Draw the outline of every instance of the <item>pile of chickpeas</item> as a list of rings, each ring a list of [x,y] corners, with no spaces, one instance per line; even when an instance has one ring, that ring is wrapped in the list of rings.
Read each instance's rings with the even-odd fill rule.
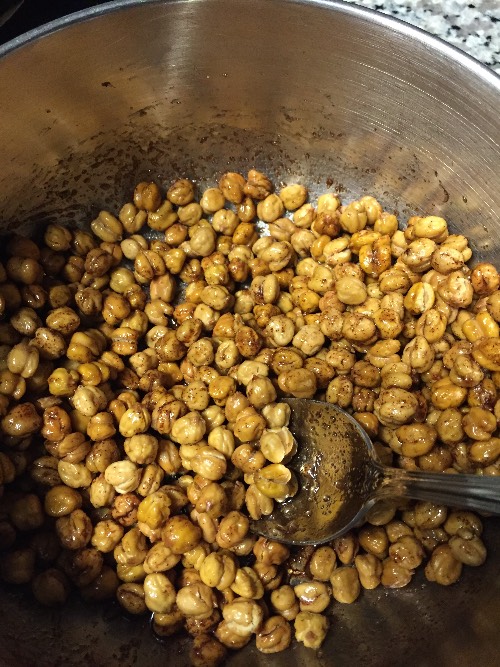
[[[116,599],[128,614],[151,614],[154,633],[163,638],[186,630],[192,637],[191,664],[211,667],[223,662],[227,649],[243,648],[253,638],[262,653],[282,652],[294,639],[318,649],[328,632],[330,605],[354,603],[363,589],[406,587],[421,565],[428,580],[447,586],[459,580],[463,566],[480,566],[486,558],[481,519],[473,512],[453,510],[430,502],[381,501],[370,512],[364,526],[322,546],[295,548],[250,533],[250,522],[272,513],[274,506],[297,493],[297,481],[287,465],[299,446],[288,428],[290,409],[282,397],[315,398],[344,407],[367,430],[383,463],[411,470],[500,475],[500,396],[500,277],[489,262],[470,268],[471,252],[466,237],[449,233],[446,220],[438,216],[410,217],[403,232],[396,217],[369,195],[343,205],[335,193],[322,194],[313,204],[304,185],[290,183],[277,191],[266,175],[252,168],[246,176],[230,172],[197,197],[193,182],[179,178],[163,193],[155,183],[140,183],[117,215],[102,210],[87,231],[51,224],[45,229],[42,244],[16,235],[9,238],[0,271],[0,576],[8,584],[29,584],[39,604],[62,605],[76,586],[84,600]],[[266,223],[269,235],[258,235],[260,223]]]

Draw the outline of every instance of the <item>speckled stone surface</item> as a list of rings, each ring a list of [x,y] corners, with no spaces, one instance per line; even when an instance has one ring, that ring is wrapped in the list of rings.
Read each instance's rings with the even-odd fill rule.
[[[346,0],[349,2],[380,11],[398,18],[425,30],[460,48],[500,74],[500,0]]]

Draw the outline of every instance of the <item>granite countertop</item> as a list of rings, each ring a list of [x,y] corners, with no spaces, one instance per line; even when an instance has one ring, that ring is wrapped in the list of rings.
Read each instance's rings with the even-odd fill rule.
[[[416,26],[438,37],[463,50],[500,74],[500,0],[346,0],[349,2],[376,10],[391,15]]]
[[[394,16],[429,32],[462,49],[500,74],[500,0],[347,0],[347,1]],[[0,44],[43,23],[69,13],[101,4],[102,0],[24,0],[19,10],[0,29]],[[3,0],[12,5],[16,0]]]

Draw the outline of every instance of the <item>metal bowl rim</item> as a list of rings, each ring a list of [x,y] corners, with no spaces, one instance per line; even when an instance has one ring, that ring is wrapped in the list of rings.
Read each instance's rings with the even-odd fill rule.
[[[336,12],[370,22],[388,30],[397,32],[402,36],[420,43],[444,57],[461,65],[473,75],[480,78],[488,85],[497,90],[500,96],[500,76],[489,67],[460,49],[446,41],[400,19],[374,10],[339,0],[282,0],[282,2],[299,5],[306,5]],[[102,16],[113,12],[143,5],[180,4],[186,4],[194,0],[113,0],[104,4],[75,12],[49,22],[27,32],[11,40],[0,46],[0,59],[37,40],[48,36],[72,25]]]

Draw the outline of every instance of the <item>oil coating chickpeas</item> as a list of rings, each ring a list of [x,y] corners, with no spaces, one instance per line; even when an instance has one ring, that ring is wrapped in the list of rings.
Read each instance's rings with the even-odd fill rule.
[[[0,269],[0,416],[4,441],[0,447],[0,536],[6,552],[0,569],[5,582],[31,583],[35,597],[44,605],[62,604],[75,584],[86,600],[113,594],[130,614],[154,613],[154,631],[165,637],[185,627],[194,638],[192,664],[219,665],[227,648],[241,648],[255,635],[257,649],[267,654],[283,650],[292,642],[292,620],[297,641],[318,649],[327,631],[327,604],[352,603],[363,589],[406,586],[421,565],[428,579],[446,586],[457,581],[464,566],[480,566],[487,556],[478,516],[423,501],[402,507],[386,504],[371,509],[364,527],[308,552],[301,570],[306,577],[292,587],[286,567],[291,554],[285,545],[251,535],[249,520],[270,514],[274,506],[297,492],[297,483],[287,464],[299,445],[288,428],[290,409],[280,398],[288,396],[326,400],[346,408],[370,434],[384,463],[411,469],[498,474],[500,447],[497,429],[500,358],[500,277],[492,263],[467,266],[472,253],[464,236],[449,234],[447,221],[436,215],[410,218],[405,232],[398,230],[398,219],[370,195],[344,204],[330,192],[307,204],[307,187],[294,183],[276,189],[267,175],[253,168],[245,175],[228,171],[197,197],[194,183],[184,177],[172,181],[165,193],[156,183],[140,182],[118,214],[104,210],[89,224],[93,234],[49,224],[41,245],[15,235],[8,241]],[[35,572],[35,546],[26,549],[22,536],[40,535],[36,558],[52,521],[57,551]],[[36,491],[17,485],[25,471],[36,484]],[[269,224],[270,236],[259,238],[256,218]]]

